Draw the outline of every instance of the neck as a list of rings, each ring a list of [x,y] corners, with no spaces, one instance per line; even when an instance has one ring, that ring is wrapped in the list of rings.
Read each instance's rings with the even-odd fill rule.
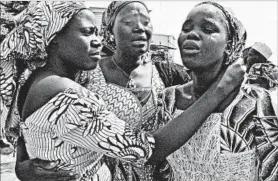
[[[141,56],[133,56],[129,54],[127,54],[123,52],[116,51],[114,55],[113,55],[115,63],[123,70],[129,75],[129,74],[143,63],[141,59]]]
[[[213,66],[214,67],[203,69],[197,70],[192,72],[192,76],[194,92],[197,97],[201,96],[209,87],[217,78],[221,70],[222,66],[217,64]]]
[[[70,67],[63,63],[63,61],[58,58],[50,57],[49,56],[48,63],[43,69],[45,71],[51,72],[61,77],[65,77],[74,80],[75,78],[75,76],[78,71],[77,69],[70,68]]]

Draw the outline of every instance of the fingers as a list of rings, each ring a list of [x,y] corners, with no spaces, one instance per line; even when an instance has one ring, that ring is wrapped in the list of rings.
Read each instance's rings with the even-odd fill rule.
[[[59,162],[60,161],[51,161],[43,160],[35,158],[36,159],[33,159],[31,160],[33,165],[36,167],[39,167],[46,170],[51,170],[58,166]]]
[[[247,69],[247,65],[244,63],[244,59],[243,58],[239,58],[230,66],[233,68],[238,68],[239,70],[240,72],[240,70],[244,73],[245,73]]]
[[[244,63],[244,59],[240,57],[240,58],[237,59],[234,63],[234,64],[238,64],[242,65],[246,64]]]
[[[42,168],[38,168],[34,170],[36,177],[38,177],[42,179],[40,180],[45,180],[52,181],[50,180],[61,181],[76,180],[80,177],[76,174],[72,174],[74,173],[72,171],[60,170],[56,171],[50,170],[46,170]]]

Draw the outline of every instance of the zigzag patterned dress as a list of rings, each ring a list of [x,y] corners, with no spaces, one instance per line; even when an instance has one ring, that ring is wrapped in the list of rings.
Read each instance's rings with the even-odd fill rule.
[[[124,120],[127,124],[137,128],[145,131],[152,132],[156,130],[163,125],[169,120],[165,119],[158,119],[159,109],[159,105],[158,95],[165,87],[163,83],[155,66],[152,64],[152,87],[144,88],[143,92],[144,91],[150,92],[150,96],[148,96],[144,102],[140,102],[136,95],[140,91],[142,91],[142,88],[134,89],[122,87],[111,83],[106,82],[105,78],[103,74],[99,65],[98,64],[97,68],[90,72],[89,76],[88,89],[94,92],[98,92],[104,100],[107,105],[106,109],[116,114],[120,119]],[[153,180],[152,176],[153,168],[149,166],[142,167],[140,168],[123,161],[115,160],[108,159],[107,162],[114,162],[110,163],[114,173],[115,180],[124,181],[128,180],[129,181],[141,180],[144,181]]]

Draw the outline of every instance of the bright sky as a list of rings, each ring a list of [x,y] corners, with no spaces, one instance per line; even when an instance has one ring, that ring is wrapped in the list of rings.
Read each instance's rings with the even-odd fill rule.
[[[246,46],[251,46],[254,42],[259,41],[266,43],[272,50],[273,54],[270,59],[273,63],[277,64],[277,1],[248,1],[218,1],[224,6],[230,7],[234,12],[238,19],[242,22],[245,27],[247,31],[247,42]],[[151,19],[154,29],[154,33],[174,35],[177,40],[181,27],[187,15],[192,8],[201,1],[193,0],[195,1],[171,1],[144,1],[152,12],[150,14]],[[107,7],[111,1],[85,1],[87,5],[91,6],[100,7]],[[180,63],[180,56],[177,48],[175,55],[175,62]]]

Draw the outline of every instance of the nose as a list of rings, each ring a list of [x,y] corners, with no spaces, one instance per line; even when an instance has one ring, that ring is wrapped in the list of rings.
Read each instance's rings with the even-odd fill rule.
[[[200,36],[198,34],[195,30],[190,30],[192,31],[188,32],[187,37],[188,40],[200,40]]]
[[[90,42],[90,46],[94,48],[98,48],[101,47],[101,43],[99,38],[95,37],[94,37],[92,41]]]
[[[136,25],[135,30],[134,28],[134,32],[139,33],[141,33],[145,31],[145,28],[143,24],[139,21]]]

